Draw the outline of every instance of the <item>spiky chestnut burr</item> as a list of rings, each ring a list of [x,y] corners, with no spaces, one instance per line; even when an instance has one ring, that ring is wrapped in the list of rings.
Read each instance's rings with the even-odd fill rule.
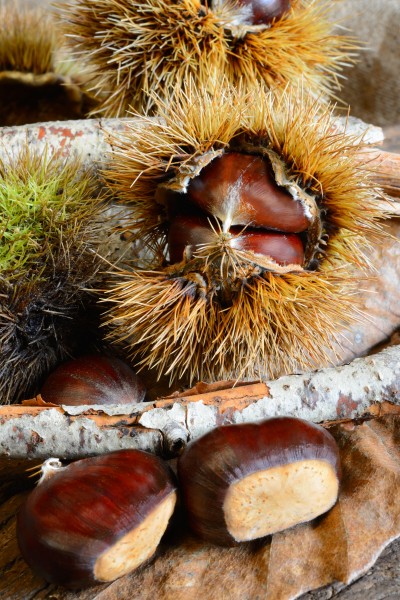
[[[0,249],[0,403],[14,402],[37,391],[42,379],[64,359],[87,351],[93,341],[97,327],[95,313],[88,310],[95,302],[89,290],[101,282],[100,267],[104,264],[98,252],[99,239],[104,223],[104,199],[99,195],[98,183],[92,174],[83,172],[77,159],[66,162],[61,158],[34,154],[27,149],[7,163],[0,164],[0,218],[1,226]]]
[[[300,419],[288,417],[277,417],[255,424],[243,424],[218,427],[188,446],[178,461],[178,475],[191,528],[203,538],[216,544],[229,546],[263,537],[304,522],[309,521],[326,512],[335,504],[338,496],[340,477],[340,459],[337,444],[329,432],[319,425]]]
[[[128,364],[116,357],[110,357],[98,354],[82,356],[59,365],[46,379],[41,388],[40,393],[44,401],[60,405],[85,405],[130,404],[143,401],[145,396],[146,390],[141,380]]]
[[[92,88],[100,101],[97,111],[105,116],[124,116],[131,106],[142,113],[154,109],[154,100],[148,93],[153,92],[167,100],[177,83],[181,85],[192,76],[198,88],[205,87],[210,77],[217,79],[224,73],[234,85],[244,80],[250,85],[256,81],[263,81],[269,86],[282,86],[296,82],[320,96],[323,92],[331,93],[339,88],[338,78],[344,65],[352,61],[356,44],[352,38],[335,34],[332,19],[335,3],[321,0],[277,0],[273,2],[218,0],[207,2],[196,0],[73,0],[62,5],[61,13],[71,50],[81,61],[85,56],[92,75]]]
[[[136,450],[123,450],[106,455],[80,460],[63,468],[57,459],[50,459],[44,464],[43,476],[37,488],[31,492],[17,516],[17,538],[23,557],[33,570],[47,581],[75,589],[112,581],[134,570],[152,557],[168,524],[176,502],[176,490],[173,476],[166,463],[154,455]]]
[[[215,380],[230,378],[273,377],[300,369],[318,367],[339,359],[333,352],[340,331],[357,315],[356,293],[359,283],[354,268],[369,268],[365,252],[369,242],[382,236],[380,194],[369,179],[368,166],[359,164],[360,140],[335,131],[329,108],[324,109],[310,97],[298,97],[288,91],[278,97],[257,86],[248,94],[225,86],[223,82],[207,92],[188,87],[170,105],[159,103],[159,120],[145,118],[129,125],[126,138],[113,139],[115,153],[108,179],[112,190],[125,202],[131,203],[139,238],[147,241],[154,254],[149,269],[126,270],[109,283],[108,298],[110,306],[106,319],[111,340],[124,347],[138,365],[145,365],[176,378]],[[288,265],[281,250],[273,257],[243,243],[251,229],[267,236],[273,233],[287,239],[293,235],[305,254]],[[202,219],[201,240],[170,238],[178,218]],[[201,180],[205,201],[198,203],[192,192]],[[168,234],[174,262],[184,246],[182,261],[169,265]],[[229,169],[213,169],[213,165],[230,160],[236,157]],[[248,178],[247,168],[255,161],[262,164]],[[220,186],[220,172],[224,172],[227,186]],[[219,190],[216,196],[211,192],[215,181]],[[184,235],[196,235],[188,226]],[[280,225],[279,216],[279,205],[283,215]],[[182,248],[175,254],[176,242]]]
[[[93,99],[83,90],[81,73],[77,73],[73,64],[69,62],[60,45],[61,36],[50,16],[40,9],[31,9],[9,2],[0,6],[0,126],[15,125],[56,120],[76,119],[85,115],[94,105]]]

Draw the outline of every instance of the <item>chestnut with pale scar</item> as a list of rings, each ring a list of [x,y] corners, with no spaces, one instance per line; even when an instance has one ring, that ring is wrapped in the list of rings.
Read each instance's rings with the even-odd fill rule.
[[[153,556],[174,510],[177,495],[173,475],[166,463],[156,456],[137,450],[121,450],[110,454],[81,460],[64,467],[52,468],[47,477],[45,471],[37,488],[33,490],[21,508],[17,518],[17,538],[22,555],[31,568],[46,581],[74,589],[87,587],[98,583],[112,581],[134,570]]]
[[[338,498],[340,478],[340,464],[338,446],[329,432],[319,425],[292,417],[280,417],[267,420],[257,424],[246,424],[222,426],[213,430],[190,445],[179,459],[178,472],[191,528],[203,539],[221,545],[231,545],[263,537],[311,520],[323,514],[333,507]]]

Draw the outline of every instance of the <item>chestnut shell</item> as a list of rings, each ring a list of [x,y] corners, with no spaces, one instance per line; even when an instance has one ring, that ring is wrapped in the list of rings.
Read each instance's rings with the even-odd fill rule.
[[[178,461],[178,476],[190,526],[195,533],[204,539],[219,545],[234,546],[237,542],[227,529],[223,509],[224,501],[230,485],[253,473],[303,460],[319,460],[329,462],[336,472],[339,482],[341,475],[339,452],[336,442],[330,433],[323,427],[305,420],[289,417],[278,417],[256,423],[221,426],[211,431],[188,446]]]
[[[267,24],[271,23],[274,19],[278,19],[282,17],[284,13],[290,9],[291,0],[239,0],[239,5],[251,7],[252,14],[251,23],[252,25]]]
[[[69,465],[42,482],[30,494],[17,515],[17,539],[22,555],[30,567],[47,581],[73,589],[86,587],[99,583],[94,576],[94,565],[99,556],[109,549],[131,530],[140,525],[144,518],[164,499],[176,489],[172,472],[160,458],[140,450],[122,450],[105,455],[81,460]]]

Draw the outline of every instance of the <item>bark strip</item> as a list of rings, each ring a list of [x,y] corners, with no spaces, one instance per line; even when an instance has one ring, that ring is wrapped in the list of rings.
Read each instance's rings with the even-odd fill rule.
[[[189,440],[194,439],[221,424],[249,422],[280,415],[289,415],[319,422],[360,417],[372,404],[387,402],[400,404],[400,346],[396,345],[371,356],[357,359],[347,365],[303,374],[285,376],[273,381],[239,384],[227,383],[207,385],[202,384],[184,394],[178,394],[151,402],[119,406],[52,407],[38,401],[38,406],[9,405],[0,407],[0,458],[39,460],[54,456],[69,460],[126,448],[138,448],[166,456],[178,454]]]

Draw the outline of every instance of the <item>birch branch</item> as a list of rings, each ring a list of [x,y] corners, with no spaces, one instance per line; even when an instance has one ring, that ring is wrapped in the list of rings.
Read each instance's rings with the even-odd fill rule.
[[[134,119],[91,119],[42,123],[30,125],[7,127],[0,128],[0,161],[6,160],[11,156],[17,155],[27,142],[31,148],[43,153],[46,148],[52,152],[59,153],[64,156],[80,157],[84,167],[106,166],[112,151],[111,137],[116,134],[123,134],[127,124]],[[371,153],[370,165],[373,179],[384,191],[395,199],[393,206],[393,213],[400,216],[400,155],[375,149]],[[334,120],[336,130],[341,132],[345,129],[349,134],[362,137],[366,143],[372,145],[381,143],[384,138],[382,129],[365,123],[355,118],[346,119],[339,117]],[[365,160],[365,152],[362,152],[359,159]]]
[[[106,406],[55,407],[44,404],[33,406],[10,405],[0,407],[0,459],[41,460],[53,456],[69,460],[125,448],[139,448],[169,457],[178,453],[187,442],[222,424],[250,422],[279,415],[289,415],[319,422],[359,417],[375,403],[390,402],[400,404],[400,344],[389,348],[375,355],[355,360],[350,364],[303,374],[285,376],[273,381],[233,385],[231,381],[208,385],[200,384],[187,392],[145,403],[119,406]]]

